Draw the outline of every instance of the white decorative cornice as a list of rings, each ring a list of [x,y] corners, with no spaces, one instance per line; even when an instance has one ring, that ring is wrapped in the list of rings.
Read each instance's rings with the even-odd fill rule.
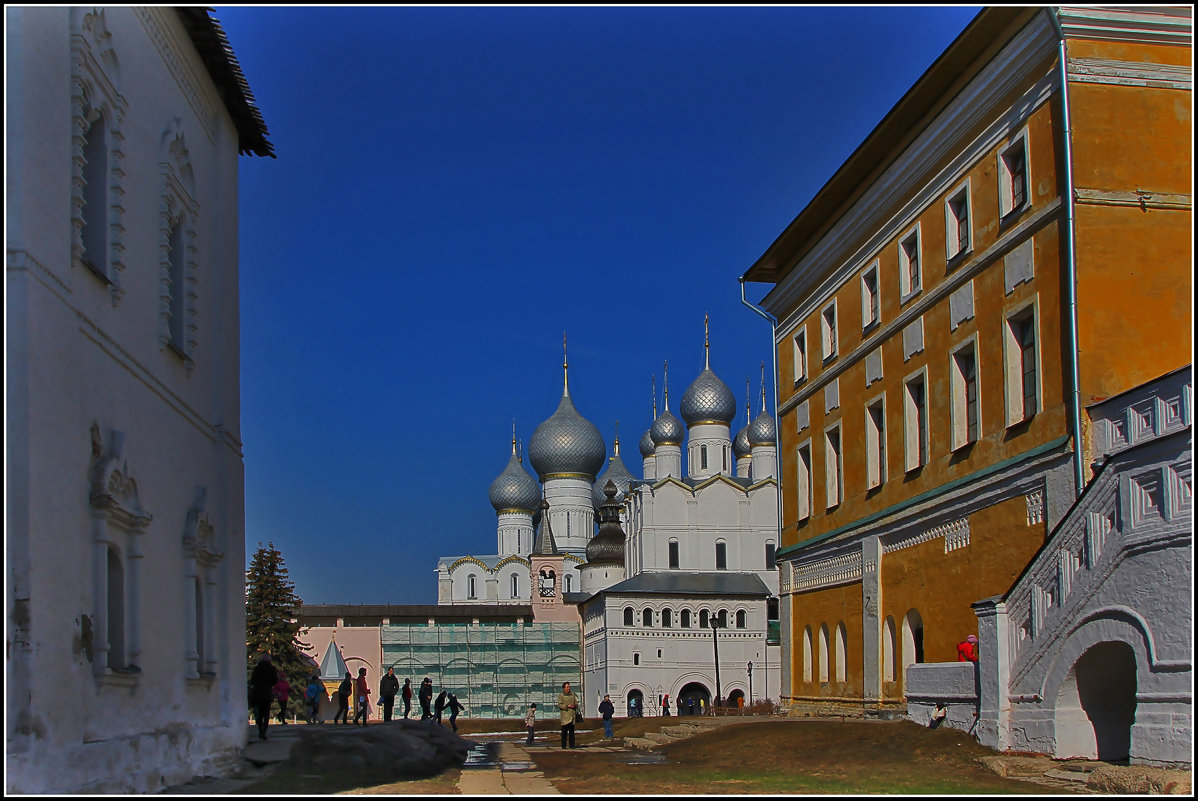
[[[944,538],[944,553],[969,545],[970,531],[968,516],[959,519],[951,521],[929,528],[908,533],[902,537],[883,544],[883,553],[889,553],[931,541],[937,538]]]
[[[1111,59],[1076,58],[1067,60],[1070,82],[1094,83],[1167,89],[1192,90],[1192,67],[1142,62],[1129,62]]]
[[[135,533],[142,533],[154,518],[140,507],[137,483],[123,458],[124,434],[116,431],[111,432],[108,446],[106,450],[98,423],[93,422],[91,429],[91,453],[89,503],[94,515],[113,521],[126,530]],[[106,532],[103,528],[96,532]]]
[[[1192,46],[1192,7],[1128,7],[1106,8],[1084,7],[1058,7],[1057,13],[1064,35],[1068,38],[1140,43],[1153,43]]]
[[[794,570],[793,591],[808,590],[852,582],[860,580],[863,570],[862,552],[857,551],[802,565],[795,565]]]
[[[175,9],[168,7],[145,7],[139,6],[132,9],[153,43],[172,77],[195,114],[209,142],[214,142],[216,111],[219,104],[195,73],[180,55],[194,48],[189,42],[185,44],[178,34],[182,33],[181,24],[172,25],[168,18],[178,18]]]
[[[1044,494],[1043,489],[1039,489],[1025,496],[1027,510],[1027,521],[1029,526],[1040,524],[1044,522]]]

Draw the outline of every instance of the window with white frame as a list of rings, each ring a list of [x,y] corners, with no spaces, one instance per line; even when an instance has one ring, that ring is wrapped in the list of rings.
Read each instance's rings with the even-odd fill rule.
[[[776,569],[776,544],[772,542],[767,542],[765,546],[765,565],[766,569]]]
[[[1040,410],[1038,355],[1035,308],[1030,305],[1008,318],[1005,325],[1005,376],[1008,426],[1030,419]]]
[[[671,608],[665,608],[662,612],[662,628],[672,628],[673,613]]]
[[[836,356],[838,343],[838,334],[836,314],[836,301],[834,300],[824,308],[821,314],[822,338],[822,359],[826,361]]]
[[[642,611],[642,626],[647,628],[653,626],[653,613],[652,609],[647,608]]]
[[[708,458],[707,445],[700,445],[700,469],[706,470],[708,466]]]
[[[674,569],[678,569],[680,564],[679,553],[679,541],[671,539],[668,543],[668,560],[669,568]]]
[[[866,407],[865,417],[867,476],[867,489],[872,489],[882,484],[886,479],[886,440],[884,398],[879,398]]]
[[[727,569],[727,547],[725,542],[721,540],[715,543],[715,563],[716,569]]]
[[[519,584],[518,577],[515,573],[510,576],[510,598],[515,599],[519,597]]]
[[[89,109],[91,124],[84,133],[83,157],[82,254],[82,263],[103,278],[108,278],[108,151],[104,117],[102,111]]]
[[[845,624],[841,621],[837,626],[835,632],[835,638],[834,669],[836,681],[843,682],[847,680],[847,637]]]
[[[843,498],[843,465],[841,447],[841,430],[838,424],[825,432],[825,455],[826,507],[831,508],[838,506]]]
[[[928,455],[928,435],[927,412],[926,378],[923,372],[905,382],[905,412],[904,416],[905,430],[905,470],[911,471],[927,463]]]
[[[689,629],[691,626],[691,611],[688,609],[683,609],[680,613],[680,627]]]
[[[811,452],[810,443],[806,443],[798,448],[796,463],[797,471],[796,485],[797,497],[797,519],[801,521],[809,518],[811,514],[812,496]]]
[[[469,574],[467,578],[467,595],[468,599],[474,599],[477,597],[476,592],[476,578],[474,574]]]
[[[827,683],[829,680],[829,643],[828,628],[826,624],[822,624],[819,630],[819,642],[818,665],[819,673],[818,678],[821,683]]]
[[[946,241],[946,259],[950,262],[958,256],[970,250],[972,246],[969,186],[968,182],[945,202]]]
[[[812,632],[810,626],[804,628],[803,637],[803,651],[802,655],[803,663],[803,682],[811,682],[813,674],[813,651]]]
[[[624,610],[624,624],[626,627],[630,627],[634,625],[634,611],[632,607],[626,607]]]
[[[1000,202],[1000,216],[1004,218],[1025,208],[1029,203],[1030,197],[1029,193],[1027,145],[1027,137],[1022,135],[1001,151],[998,160]]]
[[[898,250],[900,274],[900,283],[903,303],[921,290],[921,256],[920,229],[918,225],[900,241]]]
[[[975,345],[971,341],[968,345],[954,352],[951,357],[952,383],[952,449],[956,450],[976,441],[979,435],[979,416],[977,366]]]
[[[808,377],[807,372],[807,351],[806,330],[803,326],[793,337],[794,380],[797,385]]]
[[[861,282],[862,322],[862,328],[865,329],[879,322],[880,316],[879,286],[878,277],[878,263],[874,262],[871,266],[862,273]]]

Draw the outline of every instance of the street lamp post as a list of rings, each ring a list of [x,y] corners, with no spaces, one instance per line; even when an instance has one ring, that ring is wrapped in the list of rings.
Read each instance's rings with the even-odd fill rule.
[[[751,660],[747,664],[747,669],[749,689],[749,704],[752,708],[752,700],[753,696],[752,691],[752,672],[753,664]]]
[[[709,612],[709,624],[713,634],[713,643],[715,670],[716,688],[716,701],[715,706],[719,707],[722,696],[719,668],[717,630],[719,626],[719,619],[715,611]]]

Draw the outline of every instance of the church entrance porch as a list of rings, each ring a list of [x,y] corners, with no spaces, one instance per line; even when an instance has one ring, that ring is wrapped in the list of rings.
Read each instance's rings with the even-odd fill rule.
[[[1135,721],[1137,682],[1135,652],[1125,642],[1100,642],[1086,650],[1073,666],[1061,688],[1055,710],[1056,758],[1079,757],[1104,761],[1128,760],[1131,750],[1131,731]]]

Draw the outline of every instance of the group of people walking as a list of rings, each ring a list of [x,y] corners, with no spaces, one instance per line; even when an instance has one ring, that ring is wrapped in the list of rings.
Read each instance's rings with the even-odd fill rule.
[[[278,721],[285,725],[287,708],[291,692],[291,686],[285,675],[273,665],[269,654],[263,654],[251,674],[248,699],[258,730],[259,740],[266,740],[272,705],[277,698],[279,705]],[[349,711],[352,703],[355,713],[352,724],[366,726],[371,707],[370,702],[371,690],[367,684],[367,668],[361,667],[356,678],[348,670],[336,691],[337,709],[332,722],[350,725]],[[432,678],[426,677],[421,684],[418,697],[422,710],[421,721],[435,720],[440,726],[447,710],[452,731],[457,732],[456,718],[465,708],[455,695],[444,690],[433,700]],[[412,709],[413,693],[410,679],[405,679],[402,688],[391,667],[380,681],[378,694],[383,712],[383,722],[391,722],[397,695],[404,704],[403,718],[408,720]],[[329,699],[318,674],[312,674],[304,691],[305,718],[309,724],[321,723],[320,708]]]

